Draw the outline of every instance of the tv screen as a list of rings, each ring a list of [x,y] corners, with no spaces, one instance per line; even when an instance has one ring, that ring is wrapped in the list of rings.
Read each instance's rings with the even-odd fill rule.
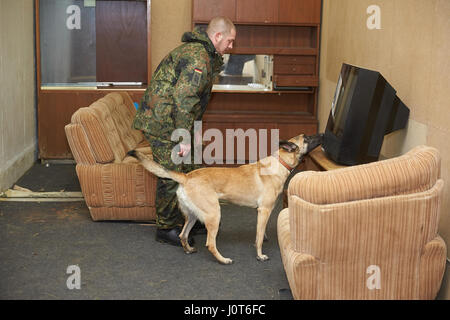
[[[409,109],[398,97],[395,90],[379,72],[343,63],[341,69],[324,136],[323,149],[330,158],[339,164],[348,165],[354,165],[366,163],[378,160],[384,136],[396,130],[405,128],[409,117]]]

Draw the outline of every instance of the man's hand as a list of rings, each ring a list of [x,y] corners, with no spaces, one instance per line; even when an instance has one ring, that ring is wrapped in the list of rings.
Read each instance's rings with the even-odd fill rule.
[[[189,144],[181,144],[180,142],[180,151],[178,152],[178,156],[183,157],[187,155],[190,151],[191,149],[191,145]]]

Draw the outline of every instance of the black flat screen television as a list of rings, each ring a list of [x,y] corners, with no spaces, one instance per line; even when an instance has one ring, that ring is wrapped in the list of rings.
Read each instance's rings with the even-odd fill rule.
[[[354,165],[366,163],[378,160],[383,141],[385,135],[399,129],[405,128],[409,117],[409,109],[398,97],[395,90],[379,72],[343,63],[338,81],[328,120],[324,135],[323,148],[327,155],[335,162],[345,165]]]

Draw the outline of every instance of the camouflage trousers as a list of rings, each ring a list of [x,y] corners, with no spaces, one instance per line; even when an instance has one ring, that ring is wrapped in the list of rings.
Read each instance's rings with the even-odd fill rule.
[[[157,185],[155,205],[156,209],[156,222],[157,228],[164,229],[170,229],[184,224],[184,217],[178,207],[178,203],[176,193],[178,187],[178,183],[170,179],[158,178]],[[171,159],[172,150],[178,145],[172,141],[162,140],[150,135],[144,133],[145,138],[149,142],[152,149],[154,161],[160,164],[164,167],[169,170],[186,173],[199,168],[201,166],[193,164],[193,158],[190,164],[175,164]]]

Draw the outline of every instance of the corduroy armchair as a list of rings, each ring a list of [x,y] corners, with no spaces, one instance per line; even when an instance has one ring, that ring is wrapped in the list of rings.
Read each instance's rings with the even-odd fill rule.
[[[440,287],[446,263],[446,244],[437,233],[444,182],[440,178],[440,155],[436,149],[420,145],[402,156],[378,162],[324,172],[302,172],[293,177],[288,188],[288,207],[279,214],[277,228],[282,260],[294,299],[434,299]]]
[[[131,125],[136,111],[130,96],[125,92],[116,92],[108,94],[87,107],[80,108],[72,115],[71,123],[65,126],[65,131],[72,153],[77,164],[76,170],[84,197],[93,220],[155,220],[155,205],[156,177],[147,171],[133,158],[126,155],[129,150],[136,149],[151,155],[151,149],[140,131],[131,129]]]

